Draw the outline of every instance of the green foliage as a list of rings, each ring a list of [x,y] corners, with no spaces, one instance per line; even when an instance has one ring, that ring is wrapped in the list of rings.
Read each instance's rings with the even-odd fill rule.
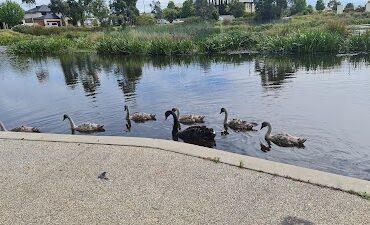
[[[348,33],[347,27],[345,23],[343,21],[333,20],[329,20],[327,23],[327,30],[332,31],[330,32],[338,33],[344,36],[346,36]]]
[[[370,200],[370,193],[366,192],[363,192],[359,193],[360,197],[364,198],[362,199]]]
[[[121,25],[134,24],[135,21],[137,16],[139,16],[139,11],[136,7],[136,4],[137,0],[113,0],[111,4],[110,5],[111,11],[115,14],[117,21],[118,24]]]
[[[179,13],[176,9],[172,8],[166,8],[165,10],[164,8],[163,14],[164,12],[164,17],[171,23],[177,18]]]
[[[209,4],[207,0],[196,0],[195,3],[195,15],[207,20],[212,19],[217,19],[214,17],[216,17],[218,12],[214,5],[210,4]],[[218,17],[217,18],[218,20]]]
[[[21,33],[34,35],[38,36],[43,35],[49,36],[47,35],[60,35],[67,32],[69,33],[84,32],[92,32],[101,31],[105,28],[99,27],[94,27],[90,28],[86,27],[49,27],[33,26],[20,25],[13,27],[13,29],[11,30]]]
[[[4,22],[10,26],[11,27],[21,23],[24,17],[24,12],[20,5],[15,2],[13,2],[9,0],[7,0],[7,1],[1,4],[0,7],[0,21]]]
[[[168,2],[167,8],[172,9],[176,9],[175,3],[171,0]]]
[[[151,25],[155,25],[156,23],[156,22],[155,18],[149,15],[144,14],[139,16],[138,16],[136,20],[136,25],[143,26]]]
[[[327,5],[328,7],[335,11],[337,10],[337,5],[341,5],[341,2],[337,0],[330,0]]]
[[[268,36],[263,42],[261,42],[265,44],[260,46],[261,50],[271,52],[301,53],[305,53],[324,52],[330,53],[331,52],[336,53],[343,50],[345,38],[339,34],[330,32],[325,30],[318,30],[316,31],[298,31],[293,33],[286,36]]]
[[[193,16],[193,17],[184,18],[184,20],[183,18],[184,24],[191,24],[204,22],[202,21],[204,20],[200,17]]]
[[[70,40],[63,38],[38,38],[36,39],[29,40],[25,41],[22,41],[18,42],[11,46],[11,50],[15,53],[22,54],[40,54],[55,53],[59,53],[68,51],[68,50],[72,44]]]
[[[206,39],[202,44],[202,50],[207,53],[219,53],[228,51],[248,49],[252,48],[256,43],[256,42],[252,36],[248,33],[243,31],[237,30],[231,30],[231,31],[219,34],[214,35]]]
[[[36,4],[36,1],[34,0],[22,0],[22,3],[25,3],[31,5],[32,4]]]
[[[17,33],[10,30],[0,30],[0,45],[9,45],[23,40],[27,40],[31,38],[30,37],[25,35],[20,35]]]
[[[350,38],[349,43],[349,50],[352,52],[370,52],[370,32],[366,32],[366,33],[356,35],[352,35]]]
[[[307,7],[306,0],[293,0],[293,6],[291,8],[291,13],[292,15],[303,12],[306,8]]]
[[[195,10],[193,0],[185,0],[183,3],[183,5],[180,12],[180,16],[183,18],[191,17],[195,15]]]
[[[104,22],[109,16],[109,9],[104,0],[92,0],[90,4],[89,5],[89,12],[91,12],[94,17],[98,19],[100,23],[104,23]]]
[[[232,0],[230,4],[229,5],[229,13],[235,17],[236,18],[241,17],[243,16],[245,12],[245,8],[243,3],[238,1],[239,0]]]
[[[150,2],[150,6],[152,9],[153,10],[150,12],[154,14],[156,19],[162,19],[163,17],[163,12],[161,8],[160,1],[157,1],[153,0],[151,4]]]
[[[283,5],[282,5],[278,7],[277,2],[276,0],[255,0],[254,3],[255,3],[256,19],[260,20],[261,21],[268,21],[276,19],[281,17],[281,13]],[[281,5],[281,3],[284,1],[279,1]]]
[[[325,4],[323,0],[317,0],[316,5],[315,7],[317,11],[321,11],[325,9]]]
[[[353,12],[355,10],[354,7],[353,3],[349,3],[345,6],[344,11],[347,12]]]

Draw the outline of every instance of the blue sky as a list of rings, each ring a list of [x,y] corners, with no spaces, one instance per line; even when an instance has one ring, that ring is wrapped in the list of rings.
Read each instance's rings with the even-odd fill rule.
[[[137,8],[142,12],[144,11],[144,5],[145,7],[145,11],[148,12],[150,11],[150,7],[149,5],[151,2],[151,0],[138,0],[137,4]],[[355,3],[354,4],[355,6],[360,5],[365,5],[367,2],[367,0],[341,0],[343,6],[349,2]],[[36,0],[37,5],[45,4],[49,4],[50,2],[50,0]],[[164,1],[160,1],[162,6],[162,8],[166,6],[169,0],[162,0]],[[316,0],[306,0],[308,4],[310,4],[314,6],[316,2]],[[22,4],[22,7],[26,9],[27,9],[31,8],[25,4]],[[174,0],[175,3],[180,3],[184,1],[185,0]],[[21,0],[11,0],[16,2],[21,3]],[[323,1],[327,3],[330,0],[325,0]],[[5,1],[6,0],[0,0],[1,3]]]

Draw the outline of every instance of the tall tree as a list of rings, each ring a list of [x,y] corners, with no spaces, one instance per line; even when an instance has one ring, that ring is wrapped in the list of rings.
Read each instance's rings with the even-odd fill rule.
[[[196,0],[195,3],[195,14],[200,17],[204,19],[215,19],[217,11],[213,4],[209,4],[207,0]]]
[[[134,24],[136,18],[139,14],[139,10],[136,7],[137,0],[113,0],[113,1],[110,5],[110,7],[113,13],[118,17],[119,23],[120,24]]]
[[[22,0],[22,3],[25,3],[30,5],[35,4],[36,4],[36,1],[34,0]]]
[[[156,19],[162,19],[163,17],[163,12],[161,6],[160,1],[157,1],[153,0],[150,4],[151,9],[152,7],[151,13],[153,13],[154,14]]]
[[[64,19],[65,17],[68,13],[69,7],[67,3],[65,1],[61,0],[50,0],[50,4],[48,5],[50,9],[53,13],[60,14],[62,18],[63,23],[65,23]]]
[[[245,7],[243,3],[238,0],[232,0],[230,4],[229,5],[229,13],[235,17],[235,18],[242,17],[244,15],[245,11]]]
[[[288,4],[287,0],[276,0],[276,15],[279,19],[283,14],[284,10],[286,10],[288,6]]]
[[[256,19],[263,21],[267,21],[272,20],[279,18],[279,16],[275,0],[254,0],[255,6],[256,15]]]
[[[194,16],[195,14],[195,10],[193,0],[185,0],[181,9],[180,16],[183,18],[188,18],[186,17]]]
[[[348,3],[345,7],[344,11],[345,10],[347,12],[355,11],[354,10],[354,4],[352,3]]]
[[[327,5],[328,7],[335,11],[337,10],[337,6],[342,4],[341,3],[341,2],[337,0],[330,0]]]
[[[7,1],[1,4],[0,7],[0,21],[4,22],[5,23],[9,26],[12,27],[21,23],[24,17],[24,11],[18,3],[8,0]]]
[[[164,16],[171,24],[178,16],[178,11],[176,9],[170,8],[166,8],[165,10],[164,8],[163,14],[164,12]]]
[[[315,7],[317,11],[321,11],[325,9],[325,5],[323,0],[317,0],[316,5]]]
[[[108,17],[109,15],[109,9],[106,4],[104,0],[94,0],[90,3],[89,8],[89,12],[93,14],[99,21],[102,25]]]
[[[303,12],[306,8],[307,7],[306,0],[293,0],[293,5],[291,9],[292,14],[295,14]]]

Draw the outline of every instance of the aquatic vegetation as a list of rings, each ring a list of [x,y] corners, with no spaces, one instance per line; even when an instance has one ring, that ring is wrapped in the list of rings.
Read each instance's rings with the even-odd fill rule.
[[[369,31],[367,32],[362,34],[352,35],[349,40],[349,51],[354,52],[370,52],[370,33]]]
[[[324,30],[302,31],[298,31],[288,35],[284,36],[268,36],[263,39],[259,44],[259,50],[270,52],[278,52],[301,53],[326,52],[328,53],[333,52],[339,52],[343,51],[344,47],[345,39],[342,35],[328,31]]]
[[[50,54],[61,53],[76,50],[84,50],[94,48],[86,39],[82,39],[72,40],[66,38],[60,37],[50,37],[48,38],[35,38],[28,40],[24,40],[11,44],[10,50],[15,53],[22,54]]]

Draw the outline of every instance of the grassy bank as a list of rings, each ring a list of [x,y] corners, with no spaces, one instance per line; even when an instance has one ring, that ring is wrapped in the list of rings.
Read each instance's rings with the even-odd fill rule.
[[[338,15],[326,13],[298,16],[265,24],[256,24],[252,19],[240,19],[228,24],[218,23],[173,24],[160,26],[153,26],[133,27],[114,31],[110,30],[79,28],[42,28],[20,27],[11,31],[0,31],[0,45],[10,45],[10,51],[21,54],[38,53],[46,54],[73,51],[96,51],[101,54],[150,55],[211,54],[234,51],[249,51],[270,52],[283,54],[288,53],[314,53],[318,52],[331,53],[366,52],[370,52],[370,32],[365,32],[361,34],[348,29],[348,25],[370,23],[370,14],[350,14]]]

